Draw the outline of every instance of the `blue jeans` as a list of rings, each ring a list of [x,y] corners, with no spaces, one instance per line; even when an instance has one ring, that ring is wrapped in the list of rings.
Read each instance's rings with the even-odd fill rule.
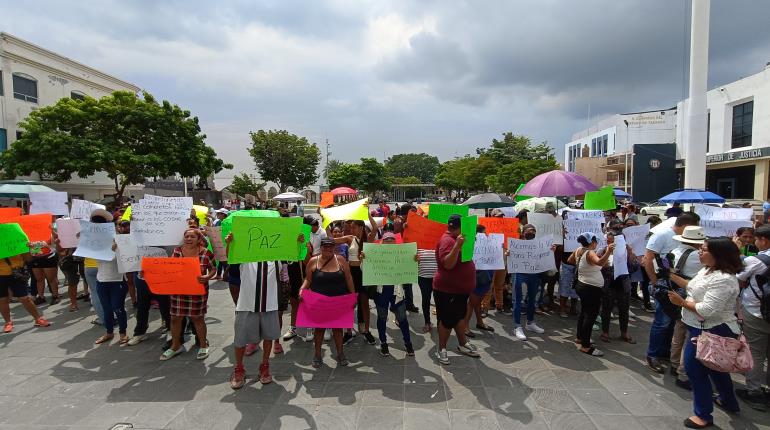
[[[523,297],[522,290],[522,284],[527,284],[527,322],[531,322],[534,321],[535,308],[536,302],[536,297],[539,290],[541,281],[540,274],[516,274],[514,286],[515,294],[515,301],[513,313],[514,321],[516,326],[521,326],[521,310]]]
[[[690,338],[698,336],[701,332],[701,328],[687,327],[688,335],[684,350],[684,365],[691,384],[694,404],[694,414],[707,422],[713,422],[713,396],[712,382],[719,395],[719,399],[726,410],[736,412],[740,409],[736,398],[730,374],[713,370],[703,365],[696,357],[696,345],[689,341]],[[707,330],[711,333],[731,338],[736,336],[725,323]]]
[[[98,268],[94,267],[86,267],[85,270],[85,279],[89,286],[90,302],[99,320],[103,323],[105,319],[104,316],[104,312],[99,295],[97,285],[98,285],[97,276]]]
[[[671,319],[663,310],[662,306],[656,302],[656,308],[653,322],[650,328],[650,332],[647,353],[647,357],[652,358],[670,358],[670,353],[671,343],[673,335],[675,320]]]
[[[431,324],[431,317],[430,304],[433,290],[432,287],[433,278],[418,277],[418,284],[420,288],[422,301],[422,311],[424,318],[425,324],[427,325]]]
[[[104,318],[103,323],[107,333],[109,334],[113,333],[116,319],[117,321],[120,334],[126,334],[127,330],[127,317],[125,307],[125,298],[128,290],[126,282],[97,282],[97,289],[101,303],[104,309]]]
[[[412,284],[403,284],[404,294],[404,300],[406,304],[407,307],[411,307],[414,306],[414,299],[413,295]]]
[[[409,345],[411,342],[408,322],[406,314],[406,305],[405,300],[395,303],[396,297],[394,291],[394,286],[383,286],[383,292],[375,295],[374,300],[377,312],[377,326],[379,339],[382,344],[387,343],[386,328],[388,313],[388,308],[394,313],[403,337],[405,344]]]

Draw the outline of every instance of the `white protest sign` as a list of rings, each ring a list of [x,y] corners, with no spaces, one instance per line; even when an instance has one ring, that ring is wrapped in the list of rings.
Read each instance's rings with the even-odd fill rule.
[[[724,220],[751,220],[753,215],[753,209],[749,208],[725,208],[717,207],[701,204],[693,204],[695,213],[699,215],[701,219]]]
[[[500,207],[502,208],[498,208],[504,215],[504,217],[508,218],[512,218],[516,217],[518,213],[514,208],[515,207]]]
[[[621,235],[614,237],[615,248],[613,254],[613,271],[614,279],[616,279],[620,276],[629,274],[627,260],[628,256],[625,238]]]
[[[69,209],[67,205],[68,197],[66,192],[57,192],[29,192],[30,208],[30,214],[50,213],[54,215],[69,215]]]
[[[113,241],[115,236],[115,226],[111,223],[93,223],[86,221],[80,220],[80,236],[77,249],[73,255],[82,257],[86,257],[98,260],[106,261],[110,261],[115,258],[115,254],[112,248]]]
[[[117,256],[117,264],[119,273],[125,273],[141,271],[141,261],[143,257],[169,257],[163,248],[151,247],[138,247],[132,238],[130,234],[121,234],[115,236],[115,241],[117,245],[116,258]]]
[[[541,239],[551,235],[554,244],[560,245],[563,244],[563,227],[562,218],[546,213],[527,213],[527,219],[528,223],[534,225],[536,228],[536,239]]]
[[[468,212],[468,215],[471,216],[483,217],[487,214],[486,213],[484,209],[480,209],[470,208]]]
[[[542,239],[527,240],[510,238],[508,240],[508,245],[509,255],[507,259],[507,269],[509,273],[541,273],[556,269],[553,251],[550,249],[553,242],[553,238],[549,236]]]
[[[572,219],[568,219],[563,222],[565,231],[564,250],[566,252],[571,252],[581,247],[576,238],[583,233],[590,232],[596,235],[598,243],[600,247],[606,243],[604,233],[602,227],[603,220],[589,219],[578,220]]]
[[[72,201],[70,213],[70,218],[75,219],[90,220],[90,216],[93,210],[98,209],[104,210],[106,206],[88,201],[77,199],[73,199]]]
[[[80,231],[80,220],[68,218],[61,218],[56,220],[56,231],[62,248],[76,248],[78,244],[78,234]]]
[[[188,213],[193,207],[193,201],[192,197],[164,197],[152,195],[145,195],[139,202],[145,201],[159,203],[171,207],[178,209],[187,209]]]
[[[180,208],[180,202],[170,201],[163,198],[159,200],[152,200],[142,199],[140,203],[132,205],[132,215],[131,234],[138,246],[164,246],[177,245],[181,243],[183,234],[188,227],[187,220],[190,216],[191,207],[186,208],[186,202],[181,204],[185,206]]]
[[[216,227],[206,226],[205,229],[206,234],[209,240],[214,254],[216,259],[221,262],[227,261],[226,247],[223,240],[222,241],[221,227],[219,226]]]
[[[741,227],[752,227],[753,225],[752,221],[748,220],[737,220],[701,219],[700,224],[702,226],[707,237],[715,237],[724,236],[732,238],[736,234],[736,230]]]
[[[604,212],[600,210],[589,210],[571,209],[567,208],[563,211],[567,213],[567,219],[579,220],[588,219],[601,220],[603,223],[605,219]]]
[[[627,227],[622,230],[627,243],[632,249],[634,254],[638,256],[644,255],[646,249],[647,237],[650,230],[649,224],[645,224],[643,225]]]
[[[473,260],[476,270],[500,270],[505,269],[503,254],[503,248],[504,234],[492,234],[486,235],[482,233],[477,233],[474,248]]]

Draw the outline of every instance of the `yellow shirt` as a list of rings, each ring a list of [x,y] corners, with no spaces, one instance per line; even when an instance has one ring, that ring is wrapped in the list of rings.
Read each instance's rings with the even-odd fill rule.
[[[0,259],[0,276],[8,276],[12,274],[12,268],[16,268],[24,266],[24,260],[20,255],[14,256]],[[8,260],[12,264],[8,266]]]
[[[96,268],[98,267],[98,263],[97,260],[89,258],[85,258],[84,261],[84,267],[87,268]]]

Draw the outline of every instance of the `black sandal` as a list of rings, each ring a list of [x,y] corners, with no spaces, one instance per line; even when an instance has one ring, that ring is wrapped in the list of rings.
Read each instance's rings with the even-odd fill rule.
[[[494,332],[495,331],[493,327],[485,325],[478,325],[477,323],[476,327],[477,329],[490,332]]]
[[[588,350],[584,351],[581,349],[579,350],[583,353],[594,357],[601,357],[605,355],[599,350],[591,346]]]
[[[687,418],[684,422],[684,426],[687,428],[697,429],[701,429],[713,426],[713,422],[709,422],[705,424],[701,425],[696,423],[689,418]]]

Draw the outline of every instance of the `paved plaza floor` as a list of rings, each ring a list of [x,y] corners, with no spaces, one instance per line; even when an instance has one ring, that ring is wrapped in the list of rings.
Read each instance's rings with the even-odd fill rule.
[[[675,386],[673,376],[650,373],[643,363],[651,314],[640,314],[629,332],[639,341],[633,346],[614,339],[609,345],[596,341],[607,356],[595,359],[578,352],[573,343],[575,318],[563,319],[556,315],[536,317],[547,331],[522,343],[513,337],[511,315],[493,315],[487,320],[497,331],[492,335],[480,334],[474,341],[481,351],[480,360],[450,352],[451,365],[440,367],[432,356],[438,335],[421,335],[422,314],[409,314],[416,357],[405,357],[399,330],[389,321],[392,357],[383,358],[359,336],[345,350],[351,366],[338,369],[326,345],[324,366],[317,371],[310,366],[312,345],[297,339],[284,343],[285,354],[270,359],[275,383],[263,386],[256,379],[261,352],[246,358],[247,386],[235,392],[227,384],[234,360],[232,344],[234,307],[224,282],[213,285],[207,321],[212,352],[209,359],[199,362],[190,351],[162,364],[158,359],[162,344],[157,310],[151,310],[151,339],[136,346],[93,345],[103,328],[89,324],[93,314],[84,305],[79,312],[69,313],[65,303],[41,308],[54,325],[47,329],[32,328],[32,321],[18,304],[12,305],[17,327],[13,333],[0,335],[0,429],[105,429],[118,428],[166,429],[476,429],[678,429],[692,410],[690,393]],[[737,417],[715,409],[715,422],[722,429],[770,429],[770,413],[759,413],[742,404],[743,410]],[[129,320],[129,335],[135,324],[132,316]],[[450,350],[456,349],[456,339],[450,339]]]

